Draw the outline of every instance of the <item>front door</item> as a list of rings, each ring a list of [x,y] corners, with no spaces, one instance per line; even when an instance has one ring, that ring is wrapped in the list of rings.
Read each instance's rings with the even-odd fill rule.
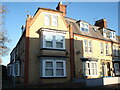
[[[111,76],[110,64],[111,63],[107,62],[107,72],[108,76]]]
[[[106,74],[105,63],[103,61],[102,66],[102,72],[103,78]]]

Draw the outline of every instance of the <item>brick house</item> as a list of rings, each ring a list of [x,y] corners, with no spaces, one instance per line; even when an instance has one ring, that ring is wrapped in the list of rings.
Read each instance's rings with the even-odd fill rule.
[[[39,8],[33,16],[28,15],[26,21],[26,25],[21,28],[23,32],[16,46],[12,51],[10,55],[11,57],[10,62],[8,65],[8,75],[11,76],[16,76],[16,81],[22,83],[28,84],[49,83],[63,83],[71,81],[74,79],[85,78],[96,78],[109,76],[111,77],[120,75],[120,59],[119,55],[120,51],[120,42],[118,38],[116,35],[115,31],[108,28],[106,19],[102,19],[95,22],[95,25],[92,25],[82,20],[77,20],[70,18],[66,17],[66,6],[64,5],[60,2],[57,7],[56,10],[45,8]]]

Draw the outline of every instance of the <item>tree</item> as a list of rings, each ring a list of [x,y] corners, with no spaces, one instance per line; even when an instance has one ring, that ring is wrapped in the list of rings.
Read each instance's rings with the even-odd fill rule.
[[[1,57],[7,54],[8,50],[9,50],[6,44],[7,43],[10,41],[7,35],[7,32],[4,27],[3,16],[3,15],[6,11],[6,10],[5,6],[0,5],[0,65],[2,62],[2,58]]]

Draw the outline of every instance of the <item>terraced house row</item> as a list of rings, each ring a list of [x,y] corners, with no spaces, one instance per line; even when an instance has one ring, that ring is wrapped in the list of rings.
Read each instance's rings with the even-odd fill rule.
[[[71,81],[75,79],[84,78],[88,79],[89,78],[111,77],[120,76],[120,37],[116,35],[116,34],[115,30],[110,29],[107,27],[107,23],[106,19],[97,20],[94,25],[82,20],[77,20],[67,17],[66,16],[66,6],[64,5],[60,2],[57,7],[56,10],[45,8],[38,8],[36,12],[33,16],[28,15],[26,21],[26,25],[22,26],[22,30],[23,32],[16,46],[12,51],[10,55],[11,57],[10,62],[7,67],[8,67],[8,75],[12,77],[16,75],[16,82],[28,84],[49,83],[63,83]]]

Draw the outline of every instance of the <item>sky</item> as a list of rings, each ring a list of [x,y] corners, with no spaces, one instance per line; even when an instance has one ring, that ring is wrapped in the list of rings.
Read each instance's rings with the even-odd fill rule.
[[[9,54],[1,58],[3,58],[3,65],[7,65],[9,63],[10,59],[10,55],[9,55],[11,51],[16,45],[19,39],[22,34],[21,27],[23,25],[25,25],[26,18],[28,14],[33,16],[39,6],[40,7],[54,9],[56,9],[58,2],[3,2],[2,5],[6,6],[7,11],[4,16],[4,26],[7,31],[8,35],[8,36],[11,40],[11,42],[6,45],[10,48]],[[82,20],[87,22],[93,25],[94,25],[95,21],[106,17],[107,23],[108,28],[115,30],[118,34],[118,3],[116,2],[71,2],[67,7],[67,17],[69,17],[78,20]],[[63,4],[66,4],[66,2],[63,2]]]

